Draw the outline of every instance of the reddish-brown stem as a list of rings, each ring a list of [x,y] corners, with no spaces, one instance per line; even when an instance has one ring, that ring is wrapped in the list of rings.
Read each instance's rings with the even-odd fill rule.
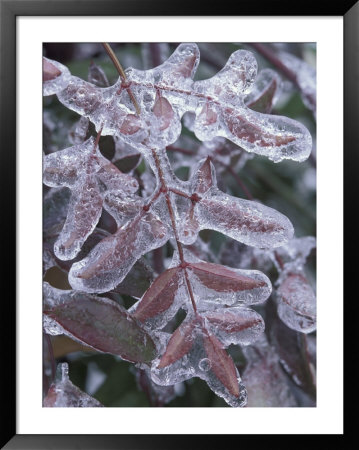
[[[276,260],[278,264],[282,271],[284,268],[284,263],[282,259],[278,253],[279,252],[275,251],[274,254]]]
[[[102,43],[102,44],[104,48],[114,65],[119,74],[123,84],[124,84],[130,98],[136,110],[137,115],[140,115],[140,109],[136,99],[132,92],[130,86],[127,86],[127,78],[125,73],[118,59],[113,51],[111,47],[108,43]]]
[[[195,155],[193,154],[195,153],[190,150],[177,147],[171,145],[166,148],[167,150],[172,151],[189,155]]]
[[[169,191],[176,194],[177,195],[184,197],[188,199],[191,199],[191,195],[190,197],[187,193],[181,191],[174,188],[168,188]]]
[[[152,155],[154,159],[158,173],[161,185],[161,190],[165,197],[168,210],[174,234],[183,272],[184,272],[185,280],[192,306],[195,313],[197,316],[197,308],[191,284],[189,280],[188,275],[186,268],[187,265],[184,256],[182,244],[180,243],[176,224],[174,211],[170,197],[168,193],[169,191],[165,180],[160,162],[155,150],[152,150]]]
[[[282,62],[272,50],[269,46],[259,43],[251,43],[250,46],[252,47],[268,60],[269,62],[283,73],[297,88],[307,99],[314,108],[316,108],[316,101],[315,97],[304,92],[298,82],[297,75]]]

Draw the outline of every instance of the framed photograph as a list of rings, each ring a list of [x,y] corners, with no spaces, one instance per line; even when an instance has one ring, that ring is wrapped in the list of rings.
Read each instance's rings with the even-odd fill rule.
[[[349,184],[356,160],[349,148],[356,140],[358,73],[357,54],[358,4],[345,2],[331,11],[314,11],[309,2],[289,11],[286,3],[268,11],[268,6],[215,9],[209,5],[206,16],[185,1],[173,14],[164,2],[89,1],[85,11],[81,3],[1,1],[1,117],[3,188],[7,200],[4,254],[17,256],[4,268],[6,326],[4,330],[7,421],[2,442],[5,448],[48,448],[49,444],[65,448],[182,448],[187,434],[196,439],[228,439],[289,435],[343,435],[343,245],[344,177]]]

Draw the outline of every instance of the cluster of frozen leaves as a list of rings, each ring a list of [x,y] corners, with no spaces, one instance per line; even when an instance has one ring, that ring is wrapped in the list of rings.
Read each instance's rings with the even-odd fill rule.
[[[211,160],[223,167],[229,167],[236,152],[232,143],[239,145],[237,164],[245,162],[244,151],[266,156],[276,162],[286,159],[304,161],[311,151],[311,136],[304,126],[291,119],[268,114],[275,100],[279,83],[277,75],[271,70],[263,70],[257,77],[257,63],[252,53],[241,50],[233,53],[223,69],[208,80],[194,81],[193,77],[199,62],[199,52],[196,44],[181,44],[165,62],[156,68],[144,71],[131,68],[111,87],[104,73],[97,66],[91,65],[88,82],[71,75],[68,69],[58,62],[44,59],[44,95],[56,94],[61,103],[83,116],[70,132],[72,147],[44,156],[44,183],[52,189],[47,196],[49,209],[60,204],[57,220],[53,221],[51,213],[45,228],[48,234],[45,250],[45,268],[57,265],[67,271],[71,289],[64,291],[44,283],[44,328],[49,335],[64,334],[98,351],[117,355],[136,364],[156,385],[170,386],[193,377],[203,378],[214,392],[232,406],[245,406],[247,393],[234,362],[225,350],[231,344],[245,346],[255,342],[264,330],[264,319],[250,306],[263,303],[271,293],[271,282],[262,272],[233,268],[200,260],[190,248],[198,241],[198,232],[206,229],[215,230],[247,246],[270,250],[281,247],[289,255],[291,249],[283,247],[293,236],[293,226],[284,215],[257,202],[237,198],[223,192],[217,187],[216,170]],[[176,250],[171,263],[142,294],[133,295],[139,301],[128,311],[111,298],[111,293],[121,291],[143,255],[164,245],[169,240]],[[181,118],[186,114],[187,125],[203,143],[199,153],[202,158],[192,167],[189,181],[182,181],[174,174],[165,149],[178,141],[181,133]],[[131,174],[123,173],[99,151],[99,135],[113,135],[116,145],[115,158],[142,155],[152,172],[153,190],[146,195],[138,193],[138,181]],[[288,293],[301,275],[298,271],[282,270],[280,317],[288,317]],[[118,229],[111,234],[96,227],[104,209],[113,218]],[[186,317],[173,333],[170,323],[180,309],[185,311]],[[94,123],[98,138],[88,137],[89,122]],[[71,391],[68,379],[63,378],[59,385]],[[300,311],[302,321],[310,314],[305,308]],[[133,98],[137,100],[141,114],[136,113]],[[54,406],[60,405],[57,395]],[[304,324],[301,331],[310,329]],[[293,301],[290,307],[297,311]]]
[[[276,84],[274,74],[266,72],[259,75],[256,85],[257,63],[252,53],[244,50],[239,50],[233,53],[222,70],[208,80],[193,81],[193,77],[199,62],[199,50],[195,44],[181,44],[171,56],[161,65],[153,69],[143,71],[132,68],[126,70],[126,82],[121,77],[113,86],[101,88],[70,74],[67,68],[54,61],[46,60],[47,76],[44,83],[44,95],[57,94],[58,98],[65,106],[90,119],[95,124],[97,132],[102,128],[102,134],[117,136],[147,154],[149,148],[161,149],[175,142],[181,134],[181,117],[186,113],[194,114],[193,129],[198,139],[208,141],[217,136],[224,136],[247,151],[266,156],[274,161],[280,161],[287,158],[302,162],[308,157],[311,150],[311,136],[307,129],[298,122],[288,118],[255,112],[256,103],[264,89]],[[141,114],[137,116],[131,98],[133,94],[140,106]]]

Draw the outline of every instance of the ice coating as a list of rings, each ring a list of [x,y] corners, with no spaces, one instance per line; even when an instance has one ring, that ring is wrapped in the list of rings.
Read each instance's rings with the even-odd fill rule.
[[[254,247],[250,247],[237,241],[226,241],[222,246],[220,252],[219,257],[220,263],[236,268],[243,269],[254,268],[266,272],[274,265],[271,257],[271,251],[267,250],[258,249]]]
[[[73,126],[70,130],[69,135],[69,141],[74,145],[83,143],[86,139],[87,134],[89,127],[90,122],[88,121],[90,120],[85,117],[81,117]]]
[[[98,131],[103,125],[102,134],[116,136],[145,153],[147,148],[160,149],[174,143],[181,133],[181,124],[180,120],[184,113],[195,114],[196,118],[193,125],[194,132],[200,140],[207,141],[219,136],[227,138],[247,151],[266,156],[276,162],[286,159],[302,161],[309,156],[312,145],[311,137],[307,129],[298,122],[284,117],[261,114],[249,109],[245,104],[245,98],[253,85],[257,71],[257,63],[252,53],[242,50],[234,52],[223,69],[210,79],[193,82],[193,77],[199,62],[199,51],[197,45],[188,43],[179,45],[173,54],[161,65],[149,70],[139,70],[131,68],[126,70],[126,84],[120,78],[113,86],[101,88],[72,76],[66,88],[58,93],[58,98],[65,106],[90,119]],[[141,113],[137,115],[129,93],[129,89],[139,105]],[[255,89],[256,96],[261,84],[262,75]]]
[[[166,226],[162,223],[160,219],[150,212],[138,214],[134,219],[129,221],[117,230],[115,234],[102,240],[90,253],[87,257],[73,265],[69,273],[69,281],[73,289],[83,290],[87,292],[105,292],[111,290],[123,280],[134,264],[141,256],[150,251],[163,245],[168,239],[168,231]]]
[[[213,311],[208,311],[203,314],[204,319],[205,318],[208,330],[218,338],[224,346],[225,348],[232,344],[242,346],[251,344],[257,340],[260,335],[264,332],[264,322],[262,317],[252,309],[241,306],[240,307],[236,307],[217,309]]]
[[[179,341],[179,345],[183,347],[182,351],[167,360],[170,364],[163,363],[161,358],[155,359],[152,365],[151,372],[151,378],[157,384],[166,386],[178,383],[194,377],[198,377],[204,380],[208,385],[216,394],[224,399],[230,406],[237,407],[241,407],[245,406],[247,399],[246,390],[242,383],[239,374],[232,361],[219,342],[214,336],[204,332],[200,324],[196,324],[192,327],[188,326],[193,318],[187,318],[185,322],[180,326],[190,332],[183,336],[183,343]],[[163,332],[162,337],[163,345],[168,347],[171,336]],[[180,357],[171,362],[169,362],[178,356]],[[172,342],[175,340],[172,335]]]
[[[43,95],[46,96],[57,94],[66,88],[71,78],[71,74],[67,67],[56,61],[43,57]]]
[[[314,292],[303,272],[299,272],[295,273],[289,273],[280,285],[276,293],[277,307],[278,314],[281,320],[290,328],[303,333],[310,333],[316,329],[316,297]]]
[[[308,257],[310,253],[316,246],[316,241],[315,237],[311,236],[307,236],[299,238],[294,238],[289,241],[284,245],[280,247],[276,250],[277,254],[279,255],[284,266],[282,268],[278,263],[278,259],[275,254],[269,253],[278,270],[280,274],[279,282],[282,276],[286,276],[287,273],[291,271],[302,271]]]
[[[286,376],[280,366],[279,358],[274,349],[268,343],[264,335],[254,344],[242,349],[247,361],[247,363],[242,378],[247,390],[248,396],[248,400],[247,407],[293,407],[298,406],[296,401],[289,387]]]
[[[107,87],[110,85],[106,75],[103,69],[98,65],[93,62],[91,62],[89,67],[88,74],[88,81],[93,84],[100,87]]]
[[[192,286],[193,291],[197,298],[201,299],[198,306],[200,310],[212,309],[224,305],[233,306],[238,304],[243,305],[251,305],[263,303],[270,295],[272,290],[270,281],[267,276],[261,272],[254,270],[243,270],[221,265],[209,263],[201,260],[186,250],[184,253],[186,261],[189,265],[187,269],[188,276]]]
[[[224,193],[213,186],[206,194],[196,205],[197,218],[201,229],[213,229],[247,245],[263,248],[274,248],[282,245],[292,237],[294,232],[292,224],[285,216],[273,209],[256,202],[237,198]]]
[[[295,74],[297,82],[301,90],[303,103],[310,109],[315,113],[316,109],[316,70],[307,63],[306,62],[287,52],[281,51],[278,56],[285,65]]]
[[[256,111],[266,113],[270,113],[279,96],[280,92],[280,87],[281,81],[279,76],[276,72],[271,69],[262,69],[259,73],[251,90],[249,94],[245,96],[244,101],[247,107]]]
[[[93,231],[101,215],[104,198],[107,192],[115,190],[125,193],[134,193],[138,187],[138,183],[132,176],[122,173],[101,154],[94,138],[90,138],[84,142],[51,154],[44,157],[44,164],[43,181],[46,185],[54,187],[64,186],[69,187],[72,191],[67,217],[63,228],[54,246],[55,254],[59,259],[68,260],[72,259],[77,255],[86,239]]]
[[[155,344],[150,336],[126,310],[116,302],[108,298],[91,295],[85,292],[70,290],[61,290],[44,283],[43,287],[44,301],[43,314],[60,327],[59,329],[49,330],[51,335],[61,330],[66,336],[98,351],[116,355],[127,361],[149,364],[157,354]],[[53,327],[51,323],[46,323],[47,327]]]
[[[43,404],[44,407],[104,407],[101,403],[86,393],[82,391],[70,381],[68,371],[69,373],[68,363],[62,363],[57,366],[56,376],[56,380],[50,387],[47,395],[44,399]]]

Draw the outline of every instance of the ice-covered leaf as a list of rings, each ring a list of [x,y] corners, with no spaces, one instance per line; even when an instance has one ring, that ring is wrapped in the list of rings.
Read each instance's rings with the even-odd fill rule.
[[[116,287],[126,276],[134,264],[141,256],[150,251],[163,245],[168,239],[168,234],[167,227],[152,212],[142,212],[118,229],[116,233],[101,241],[90,253],[87,257],[73,265],[69,274],[69,282],[74,289],[83,290],[87,292],[106,292]]]
[[[153,112],[156,117],[160,120],[160,125],[159,129],[162,131],[169,127],[174,116],[174,112],[171,105],[167,99],[163,97],[159,96],[157,96],[153,109]]]
[[[190,268],[195,276],[199,279],[201,283],[205,285],[205,286],[218,292],[227,292],[249,290],[266,286],[268,285],[264,280],[252,278],[239,274],[236,270],[231,270],[224,266],[216,264],[204,262],[200,262],[198,263],[191,263]]]
[[[284,65],[288,67],[292,72],[296,78],[296,81],[301,91],[303,103],[310,109],[315,113],[316,111],[316,70],[312,67],[306,62],[287,52],[281,51],[278,55]]]
[[[176,293],[179,287],[181,269],[177,267],[169,269],[164,272],[158,277],[146,292],[134,311],[133,316],[142,322],[157,315],[161,314],[171,307],[174,301]]]
[[[105,194],[114,190],[126,194],[134,193],[138,187],[137,181],[128,174],[123,174],[101,154],[96,141],[92,137],[84,142],[58,152],[45,156],[44,161],[44,167],[43,182],[49,186],[55,187],[64,186],[69,187],[72,191],[68,212],[64,227],[55,245],[55,254],[60,259],[69,260],[74,258],[80,250],[84,242],[94,229],[101,215]]]
[[[83,143],[86,139],[86,138],[90,124],[88,119],[85,117],[81,117],[73,126],[70,130],[69,133],[69,138],[70,142],[74,145]]]
[[[197,216],[201,229],[212,229],[222,233],[242,243],[256,247],[267,248],[273,248],[284,244],[292,237],[294,232],[293,227],[289,220],[285,216],[273,209],[256,202],[237,198],[224,193],[214,187],[196,204],[197,212]]]
[[[165,352],[161,358],[159,363],[157,367],[160,369],[169,365],[180,359],[188,353],[191,348],[193,344],[195,339],[195,335],[194,331],[196,326],[199,324],[194,320],[189,322],[185,322],[177,328],[171,337],[167,345]]]
[[[203,327],[200,320],[194,317],[189,317],[184,321],[171,338],[163,332],[160,339],[164,341],[165,350],[164,355],[153,362],[151,370],[151,377],[155,383],[166,386],[175,384],[197,376],[205,381],[208,385],[218,396],[223,397],[228,404],[235,407],[245,406],[247,398],[245,389],[232,360],[225,351],[222,345],[215,336],[209,334]]]
[[[280,84],[280,79],[277,73],[270,69],[265,69],[260,71],[251,91],[244,99],[244,101],[247,107],[253,110],[264,113],[270,113],[278,95],[279,88]]]
[[[269,338],[270,342],[274,347],[279,357],[280,362],[284,369],[291,377],[295,383],[311,396],[315,397],[316,393],[315,382],[310,366],[309,356],[305,344],[307,336],[295,331],[287,327],[278,317],[273,305],[268,304],[267,309],[266,320]]]
[[[93,84],[100,87],[107,87],[109,86],[109,82],[105,73],[103,69],[98,65],[93,62],[91,62],[89,67],[88,74],[88,81]]]
[[[59,100],[66,106],[90,119],[98,130],[103,126],[103,134],[117,136],[130,145],[137,145],[140,151],[146,152],[146,147],[160,149],[174,143],[179,137],[181,130],[180,120],[184,113],[195,114],[194,131],[200,140],[208,141],[217,136],[223,136],[248,151],[267,156],[276,162],[288,158],[301,162],[308,157],[312,146],[311,137],[307,129],[298,122],[284,117],[261,114],[250,109],[245,104],[245,99],[253,85],[257,72],[257,63],[252,53],[242,50],[234,52],[223,69],[210,79],[193,82],[193,77],[199,61],[199,51],[197,45],[188,43],[179,45],[173,54],[162,64],[152,69],[143,71],[131,68],[126,70],[126,83],[121,78],[111,87],[99,88],[72,75],[67,87],[58,93]],[[269,83],[267,77],[263,83],[261,74],[253,96],[268,104],[273,95],[274,81]],[[141,114],[137,115],[132,99],[136,98]]]
[[[263,336],[258,342],[243,349],[247,362],[242,378],[247,390],[248,396],[248,400],[247,407],[293,407],[298,406],[296,401],[289,387],[287,378],[280,365],[278,356],[273,347],[271,347]]]
[[[264,322],[262,317],[255,311],[249,308],[242,306],[238,307],[224,308],[203,313],[203,317],[207,320],[208,327],[212,334],[217,336],[224,346],[227,347],[232,344],[239,345],[247,345],[255,342],[260,335],[263,334],[264,328]]]
[[[213,335],[204,335],[203,338],[204,347],[208,357],[208,364],[213,372],[230,393],[233,397],[239,397],[240,393],[238,379],[238,373],[231,357],[227,354],[219,340]]]
[[[63,363],[58,365],[57,369],[56,380],[52,383],[46,396],[43,401],[43,407],[103,407],[101,403],[86,393],[82,391],[70,381],[68,373],[68,363]]]
[[[156,355],[156,348],[154,342],[148,334],[128,312],[117,303],[107,298],[99,297],[78,291],[55,289],[45,282],[44,287],[44,315],[60,326],[65,334],[99,351],[120,356],[123,359],[134,362],[149,363]]]
[[[289,273],[287,277],[283,280],[276,292],[276,297],[278,308],[278,314],[281,319],[286,325],[294,330],[304,333],[310,333],[316,329],[316,297],[308,281],[303,272],[299,273]]]
[[[84,179],[80,186],[76,190],[76,195],[72,195],[69,206],[67,217],[63,228],[59,237],[54,246],[55,255],[60,259],[68,260],[74,258],[80,250],[85,241],[95,228],[101,215],[103,202],[102,197],[98,189],[97,183],[94,177],[91,175]]]
[[[49,81],[54,79],[61,75],[61,71],[52,63],[47,59],[43,57],[43,81]]]
[[[43,95],[46,96],[57,94],[61,91],[66,88],[70,81],[71,75],[67,67],[56,61],[51,60],[47,58],[43,57]]]
[[[214,168],[211,163],[210,158],[207,157],[203,162],[200,162],[198,167],[193,176],[192,181],[192,188],[195,193],[200,196],[205,194],[211,187],[216,185],[216,177]]]

